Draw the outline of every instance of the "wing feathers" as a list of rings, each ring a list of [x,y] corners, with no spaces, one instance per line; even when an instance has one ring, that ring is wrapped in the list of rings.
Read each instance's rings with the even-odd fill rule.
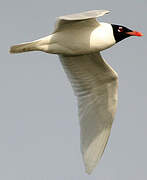
[[[69,22],[71,26],[72,24],[77,22],[78,21],[88,20],[87,21],[87,23],[90,23],[91,25],[96,24],[94,25],[98,25],[98,21],[97,23],[96,18],[104,15],[105,14],[109,13],[111,11],[105,10],[91,10],[93,11],[88,11],[80,13],[68,15],[58,17],[55,25],[55,29],[54,32],[60,31],[60,29],[64,28],[65,24],[69,24]]]
[[[99,138],[95,138],[90,145],[85,153],[83,153],[83,158],[85,165],[85,169],[88,174],[92,174],[91,173],[95,167],[97,163],[100,159],[103,153],[109,137],[111,129],[111,127],[109,128],[104,129],[98,137]]]
[[[81,13],[73,14],[62,16],[59,17],[60,20],[70,20],[68,21],[73,20],[83,20],[92,18],[96,18],[104,15],[105,14],[109,13],[111,11],[105,10],[94,10],[90,11],[86,11]]]
[[[118,85],[116,72],[112,70],[112,68],[101,58],[100,54],[89,54],[91,55],[76,56],[70,57],[64,56],[60,56],[61,62],[70,81],[74,90],[75,95],[77,96],[78,102],[79,116],[80,122],[81,146],[81,150],[83,155],[83,159],[85,164],[85,168],[87,173],[91,173],[93,169],[96,165],[102,155],[106,145],[109,137],[114,116],[116,110],[117,98],[117,87]]]

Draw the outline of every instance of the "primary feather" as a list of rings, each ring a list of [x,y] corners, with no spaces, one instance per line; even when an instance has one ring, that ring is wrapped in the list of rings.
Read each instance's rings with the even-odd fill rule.
[[[84,161],[86,170],[87,173],[91,173],[93,169],[96,165],[98,161],[101,157],[104,151],[104,149],[107,143],[116,109],[117,101],[117,88],[118,84],[116,72],[103,60],[99,53],[94,54],[86,55],[72,57],[60,56],[61,62],[70,81],[78,100],[79,114],[81,133],[81,149],[83,156]]]

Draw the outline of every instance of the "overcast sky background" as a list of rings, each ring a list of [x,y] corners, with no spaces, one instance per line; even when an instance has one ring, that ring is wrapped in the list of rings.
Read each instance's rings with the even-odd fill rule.
[[[81,0],[44,0],[40,1],[32,0],[27,0],[23,1],[19,0],[6,0],[0,2],[0,41],[1,45],[0,60],[0,179],[3,180],[139,180],[147,180],[147,69],[147,38],[146,34],[147,30],[147,0],[142,0],[138,1],[130,0],[116,1],[118,0],[91,0],[87,1]],[[37,52],[14,55],[8,53],[9,47],[14,44],[34,40],[47,35],[53,31],[56,17],[61,15],[74,13],[94,9],[105,9],[113,11],[109,14],[98,19],[101,21],[124,25],[132,29],[140,31],[145,35],[141,38],[133,37],[125,40],[111,48],[103,52],[103,56],[107,61],[119,74],[119,98],[118,107],[110,138],[103,156],[101,160],[93,172],[89,177],[85,172],[80,151],[79,125],[77,112],[76,99],[73,94],[71,87],[61,66],[58,56]]]

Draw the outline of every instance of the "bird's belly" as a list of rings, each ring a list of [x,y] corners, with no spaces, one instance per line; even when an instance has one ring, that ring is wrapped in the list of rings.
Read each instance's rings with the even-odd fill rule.
[[[87,28],[75,29],[77,30],[71,28],[71,29],[60,32],[55,33],[52,38],[52,42],[50,47],[51,53],[60,54],[73,55],[77,55],[88,54],[97,52],[101,51],[110,47],[114,44],[114,41],[107,41],[108,38],[105,38],[106,35],[101,33],[97,27],[94,31],[94,29],[85,29]]]
[[[58,55],[59,54],[76,55],[87,54],[91,53],[90,45],[89,41],[90,43],[88,36],[87,36],[80,34],[73,34],[71,33],[70,35],[68,34],[63,35],[59,37],[57,43],[55,43],[55,51]]]
[[[50,45],[50,50],[52,51],[51,53],[59,54],[74,55],[89,54],[98,51],[98,49],[94,48],[92,50],[90,43],[90,34],[92,34],[88,31],[83,32],[82,30],[74,31],[70,30],[70,33],[69,31],[59,32],[53,35],[51,44]]]

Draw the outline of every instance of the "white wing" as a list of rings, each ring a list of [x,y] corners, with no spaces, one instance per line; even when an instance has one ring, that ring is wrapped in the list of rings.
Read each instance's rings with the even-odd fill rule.
[[[59,17],[60,20],[83,20],[92,18],[96,18],[104,15],[105,14],[111,12],[107,10],[93,10],[91,11],[87,11],[79,13],[73,14],[62,16]]]
[[[116,72],[105,62],[99,54],[91,54],[89,55],[75,56],[71,57],[65,56],[60,56],[61,62],[69,79],[71,83],[78,100],[79,114],[81,132],[81,149],[83,156],[84,161],[86,170],[87,173],[91,173],[93,169],[96,165],[98,161],[101,157],[103,153],[109,137],[114,116],[116,110],[117,100],[117,92],[118,80]]]
[[[65,26],[65,24],[71,23],[69,24],[71,24],[81,20],[88,20],[92,23],[94,23],[98,24],[98,21],[97,23],[96,18],[104,15],[105,14],[109,13],[111,11],[105,10],[91,10],[93,11],[88,11],[80,13],[68,15],[58,17],[55,25],[55,32],[60,30],[61,28]]]

